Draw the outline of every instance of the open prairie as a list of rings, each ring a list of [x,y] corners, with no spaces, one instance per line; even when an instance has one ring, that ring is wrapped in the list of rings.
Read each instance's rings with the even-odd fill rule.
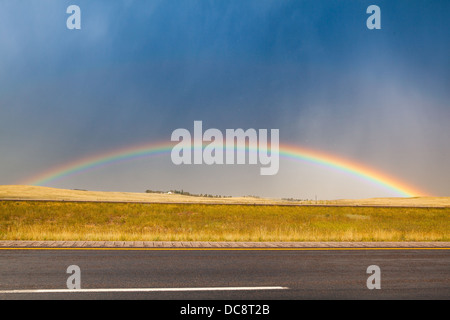
[[[27,186],[0,186],[0,240],[58,240],[169,241],[450,241],[450,213],[449,198],[401,198],[324,201],[307,201],[297,202],[247,197],[233,198],[216,198],[198,197],[169,194],[158,194],[79,191]]]
[[[359,207],[329,206],[263,206],[241,205],[179,204],[106,203],[98,202],[44,202],[22,201],[0,201],[0,240],[72,240],[115,241],[450,241],[450,208]]]
[[[279,203],[284,202],[279,200],[263,199],[252,197],[215,198],[180,195],[181,194],[154,193],[140,193],[118,192],[89,191],[60,189],[44,187],[27,186],[0,186],[0,200],[8,199],[19,200],[37,200],[60,201],[71,201],[126,202],[163,203],[213,203],[236,204],[262,204]]]
[[[382,206],[421,207],[450,207],[450,197],[424,197],[402,198],[382,198],[362,199],[352,200],[348,199],[336,200],[322,200],[316,201],[312,200],[296,201],[251,197],[210,198],[206,197],[189,196],[176,194],[142,193],[114,192],[92,191],[70,190],[32,186],[13,186],[6,185],[0,187],[0,200],[38,200],[59,201],[120,202],[165,203],[182,203],[241,204],[308,205],[329,205],[333,206],[337,205],[348,206]]]

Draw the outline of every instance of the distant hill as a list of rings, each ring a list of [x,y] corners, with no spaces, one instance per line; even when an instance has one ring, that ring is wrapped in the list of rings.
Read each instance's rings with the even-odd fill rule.
[[[218,198],[192,196],[177,194],[155,193],[137,193],[70,190],[33,186],[7,185],[0,186],[0,200],[38,200],[61,201],[84,201],[107,202],[131,202],[166,203],[183,203],[228,204],[249,204],[316,205],[363,206],[391,206],[420,207],[450,207],[450,197],[424,197],[402,198],[377,198],[353,200],[332,200],[310,201],[291,201],[274,199],[250,197],[240,197]]]
[[[223,203],[238,204],[267,204],[284,203],[286,202],[270,199],[257,198],[249,197],[236,197],[218,198],[193,196],[171,193],[139,193],[117,192],[92,191],[80,190],[71,190],[34,186],[6,185],[0,186],[0,200],[39,200],[62,201],[87,201],[110,202],[138,202],[161,203],[215,203],[219,204]]]

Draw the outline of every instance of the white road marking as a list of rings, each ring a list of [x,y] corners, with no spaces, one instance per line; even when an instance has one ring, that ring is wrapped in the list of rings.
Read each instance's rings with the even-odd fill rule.
[[[201,291],[244,291],[267,290],[285,290],[290,289],[287,287],[275,286],[269,287],[209,287],[203,288],[124,288],[84,289],[46,289],[24,290],[1,290],[0,294],[8,294],[31,293],[99,293],[122,292],[166,292]]]

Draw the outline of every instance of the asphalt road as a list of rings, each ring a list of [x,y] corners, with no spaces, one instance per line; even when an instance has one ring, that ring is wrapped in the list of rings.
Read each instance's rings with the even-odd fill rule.
[[[0,250],[0,299],[203,299],[238,299],[261,300],[288,299],[450,299],[450,250],[316,250],[310,251],[272,250],[244,251],[226,250],[148,250],[144,251],[116,250]],[[153,292],[110,292],[4,293],[10,290],[67,289],[66,282],[69,275],[66,271],[69,265],[78,265],[81,270],[81,289],[159,288],[164,290]],[[369,265],[378,265],[381,270],[381,290],[368,290],[366,283],[369,276],[366,272]],[[228,290],[206,291],[165,291],[164,289],[202,288],[206,290],[211,287],[228,288]],[[242,287],[282,287],[278,289],[233,290]]]

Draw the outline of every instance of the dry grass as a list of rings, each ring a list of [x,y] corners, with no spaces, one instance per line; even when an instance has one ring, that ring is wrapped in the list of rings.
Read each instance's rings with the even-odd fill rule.
[[[360,207],[291,207],[269,206],[186,204],[91,203],[33,202],[0,201],[0,240],[59,240],[166,241],[450,241],[450,209],[426,208],[382,208]]]
[[[446,207],[450,208],[450,197],[412,197],[410,198],[374,198],[368,199],[348,200],[326,201],[327,204],[333,204],[334,202],[340,205],[357,206],[392,206],[415,207]]]
[[[206,203],[245,204],[270,204],[283,203],[283,201],[268,199],[264,199],[249,197],[218,198],[198,197],[175,194],[143,193],[112,192],[68,190],[44,187],[30,186],[0,186],[0,199],[27,200],[72,201],[88,201],[111,202],[137,202],[160,203]]]
[[[417,207],[450,207],[450,197],[425,197],[403,198],[381,198],[350,200],[333,200],[311,201],[285,201],[274,199],[257,198],[249,197],[217,198],[196,197],[173,194],[157,194],[116,192],[84,191],[58,189],[45,187],[27,186],[0,186],[0,199],[29,200],[76,201],[122,202],[174,203],[194,203],[235,204],[291,204],[312,205],[316,204],[325,205],[364,206],[394,206]]]

